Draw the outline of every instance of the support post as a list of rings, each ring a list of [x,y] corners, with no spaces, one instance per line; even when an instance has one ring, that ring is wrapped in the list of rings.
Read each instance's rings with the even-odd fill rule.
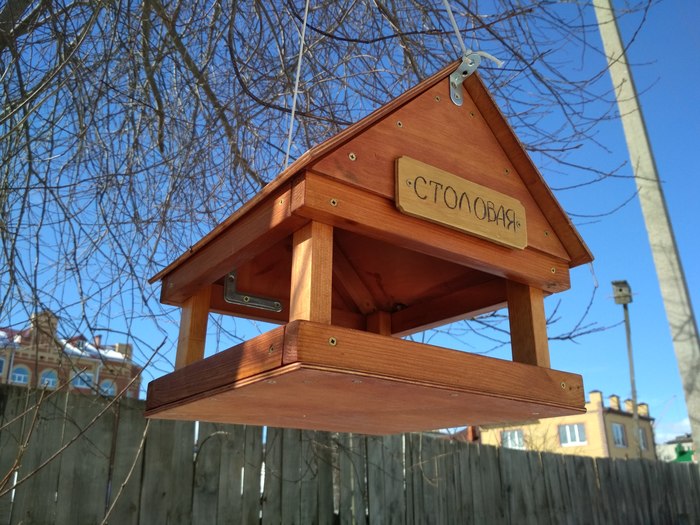
[[[296,320],[307,320],[327,324],[331,324],[332,298],[332,267],[333,245],[333,227],[326,224],[312,221],[294,233],[290,298],[290,322]]]
[[[175,364],[175,370],[202,359],[204,355],[208,317],[211,298],[211,286],[206,286],[185,301],[182,307],[180,327]]]
[[[392,324],[391,313],[378,310],[366,316],[366,330],[369,332],[376,333],[381,335],[390,336],[392,335]]]
[[[512,356],[513,361],[528,364],[550,368],[550,362],[543,297],[543,290],[511,281],[507,283],[507,296],[511,337]]]

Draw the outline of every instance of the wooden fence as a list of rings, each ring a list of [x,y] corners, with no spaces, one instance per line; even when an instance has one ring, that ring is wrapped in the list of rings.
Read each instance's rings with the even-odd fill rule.
[[[0,477],[8,476],[0,501],[0,524],[201,524],[405,524],[494,524],[503,523],[530,524],[683,524],[700,523],[700,479],[697,466],[635,460],[623,461],[515,451],[463,443],[428,435],[412,434],[380,438],[352,435],[201,423],[195,446],[195,424],[186,422],[152,421],[147,426],[141,401],[125,400],[110,405],[100,397],[61,393],[46,395],[15,387],[0,386]]]

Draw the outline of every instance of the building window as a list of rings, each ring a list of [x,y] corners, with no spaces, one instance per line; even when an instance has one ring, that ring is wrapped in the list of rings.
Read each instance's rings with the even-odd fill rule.
[[[11,378],[11,382],[15,384],[24,385],[28,385],[29,383],[30,374],[29,369],[23,366],[16,366],[12,371]]]
[[[93,384],[93,373],[82,371],[84,372],[75,373],[71,381],[72,385],[76,388],[92,388]]]
[[[112,397],[116,396],[116,386],[113,380],[105,380],[100,383],[100,392],[103,396]]]
[[[522,429],[518,429],[514,430],[501,431],[501,443],[504,448],[519,449],[524,450],[525,448],[524,438]]]
[[[613,439],[615,446],[619,448],[625,448],[628,446],[626,434],[624,425],[620,423],[612,423]]]
[[[560,444],[564,446],[585,445],[587,442],[584,424],[578,423],[580,424],[575,424],[559,425],[559,434]]]
[[[45,370],[40,377],[40,386],[51,389],[55,389],[58,383],[58,378],[56,370]]]
[[[640,449],[643,451],[648,450],[648,447],[647,434],[644,428],[639,428],[639,441]]]
[[[5,360],[4,358],[0,358],[0,378],[4,373]]]

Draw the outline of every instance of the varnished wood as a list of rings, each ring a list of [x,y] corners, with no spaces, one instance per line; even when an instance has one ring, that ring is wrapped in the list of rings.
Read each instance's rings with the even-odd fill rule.
[[[180,326],[176,356],[175,369],[179,369],[189,364],[202,359],[204,355],[209,309],[211,298],[211,287],[207,286],[200,289],[197,294],[187,299],[182,307]]]
[[[401,214],[388,199],[368,194],[358,189],[318,174],[307,172],[305,182],[303,199],[295,198],[295,202],[304,202],[292,212],[311,219],[324,222],[404,248],[447,260],[499,276],[523,282],[550,292],[564,291],[569,288],[569,271],[567,262],[533,250],[518,251],[496,245],[485,240],[469,236],[435,224]],[[333,198],[337,202],[334,207],[330,202]]]
[[[224,387],[231,386],[235,383],[282,366],[285,327],[277,327],[255,338],[213,355],[204,360],[194,362],[185,367],[167,375],[162,381],[153,381],[149,384],[146,411],[173,403],[179,403],[194,396],[213,392]]]
[[[452,292],[413,305],[392,314],[392,330],[394,335],[402,337],[441,326],[445,324],[471,318],[506,306],[506,281],[502,279],[494,279],[483,283],[457,289]]]
[[[217,230],[217,235],[195,250],[192,255],[173,265],[173,269],[164,274],[161,292],[161,303],[179,305],[201,287],[210,285],[270,247],[286,238],[303,225],[306,221],[290,214],[290,203],[291,189],[283,188],[243,215],[237,216],[237,220],[224,229]]]
[[[458,108],[449,102],[448,76],[457,64],[453,64],[346,130],[306,153],[250,201],[154,278],[162,281],[161,301],[184,307],[177,366],[198,361],[156,381],[149,389],[149,414],[164,417],[374,433],[396,432],[482,423],[496,423],[580,412],[584,404],[580,376],[550,370],[542,296],[569,288],[569,268],[592,259],[589,252],[475,74],[465,83],[464,104]],[[484,194],[521,203],[526,213],[527,246],[520,240],[510,244],[486,231],[454,231],[455,225],[413,210],[414,218],[396,209],[396,159],[406,155],[484,189]],[[395,337],[501,307],[506,300],[510,310],[514,362],[510,363],[404,341]],[[202,360],[207,314],[220,312],[288,325],[228,350],[214,361]],[[277,314],[223,302],[223,278],[235,269],[241,291],[282,301],[283,310]]]
[[[530,244],[539,250],[562,257],[560,241],[574,266],[593,260],[591,254],[538,172],[486,89],[478,74],[471,75],[465,82],[465,102],[459,111],[449,102],[448,78],[459,63],[453,62],[358,122],[303,154],[250,201],[167,267],[153,277],[150,282],[162,280],[201,251],[271,196],[275,196],[296,175],[311,168],[357,183],[368,190],[388,197],[393,195],[393,162],[397,156],[424,149],[426,155],[442,150],[442,146],[435,147],[434,141],[458,144],[458,153],[447,156],[441,168],[451,172],[467,163],[468,172],[474,173],[477,166],[492,165],[503,173],[484,173],[474,182],[495,184],[493,188],[522,200],[529,193],[546,217],[545,223],[534,217],[530,224]],[[403,148],[393,152],[396,131],[421,134],[409,143],[417,147],[407,151]],[[380,143],[385,153],[379,158],[361,155],[347,164],[348,154],[368,145],[373,148]],[[512,175],[516,170],[523,180],[522,189],[511,193],[503,185],[517,187],[517,182],[501,175]],[[556,235],[545,235],[546,221],[553,226]],[[421,117],[411,124],[406,114]],[[381,163],[388,163],[387,175],[377,175],[386,172]],[[368,134],[372,128],[380,131],[378,135]],[[363,174],[368,167],[372,170],[368,177]],[[494,164],[494,158],[504,159]],[[454,125],[461,127],[455,132]]]
[[[524,207],[518,200],[435,167],[407,156],[401,156],[396,161],[396,205],[401,212],[477,236],[502,245],[522,249],[527,246],[527,215]]]
[[[383,311],[377,311],[367,315],[366,331],[387,336],[392,336],[392,320],[391,313]]]
[[[513,360],[518,362],[545,367],[549,367],[550,363],[544,306],[542,290],[514,282],[508,282],[507,290],[508,300],[508,309],[511,337],[511,341]]]
[[[308,169],[324,174],[378,195],[394,199],[395,162],[397,158],[406,155],[518,200],[525,206],[528,217],[528,245],[542,252],[564,259],[569,259],[568,252],[554,233],[550,222],[540,209],[549,205],[549,201],[537,201],[522,180],[484,118],[466,93],[463,106],[458,108],[444,97],[449,90],[447,78],[443,83],[434,86],[388,117],[369,128]],[[349,158],[353,153],[355,160]]]
[[[572,267],[593,261],[593,256],[566,213],[561,207],[519,140],[491,96],[478,75],[471,75],[464,83],[464,88],[482,115],[531,194],[540,205],[541,210],[553,228],[553,232],[560,240],[568,252]]]
[[[301,319],[331,324],[332,303],[333,230],[331,226],[316,221],[312,221],[294,234],[290,298],[290,321]]]
[[[344,294],[351,298],[360,313],[364,314],[368,314],[378,309],[372,294],[336,242],[333,253],[333,271],[334,277],[339,287],[342,287]]]
[[[557,415],[579,413],[584,410],[584,395],[580,376],[542,368],[326,325],[300,321],[266,334],[151,383],[147,405],[147,417],[176,419],[193,419],[339,431],[379,434],[465,425],[492,424]],[[280,330],[284,330],[282,362],[277,361]],[[249,373],[259,372],[242,378],[241,355],[245,355]]]

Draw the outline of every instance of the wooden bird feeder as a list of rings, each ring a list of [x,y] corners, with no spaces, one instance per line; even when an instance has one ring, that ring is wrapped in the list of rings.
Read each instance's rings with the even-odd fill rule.
[[[333,138],[307,152],[240,209],[150,281],[162,281],[161,302],[183,308],[175,371],[148,384],[147,417],[194,420],[377,434],[525,420],[585,411],[581,376],[550,369],[543,297],[569,288],[569,269],[593,258],[476,74],[450,83],[458,64],[452,64]],[[509,311],[513,361],[501,360],[404,340],[399,337],[504,307]],[[282,324],[268,332],[203,360],[208,314],[213,312]]]

